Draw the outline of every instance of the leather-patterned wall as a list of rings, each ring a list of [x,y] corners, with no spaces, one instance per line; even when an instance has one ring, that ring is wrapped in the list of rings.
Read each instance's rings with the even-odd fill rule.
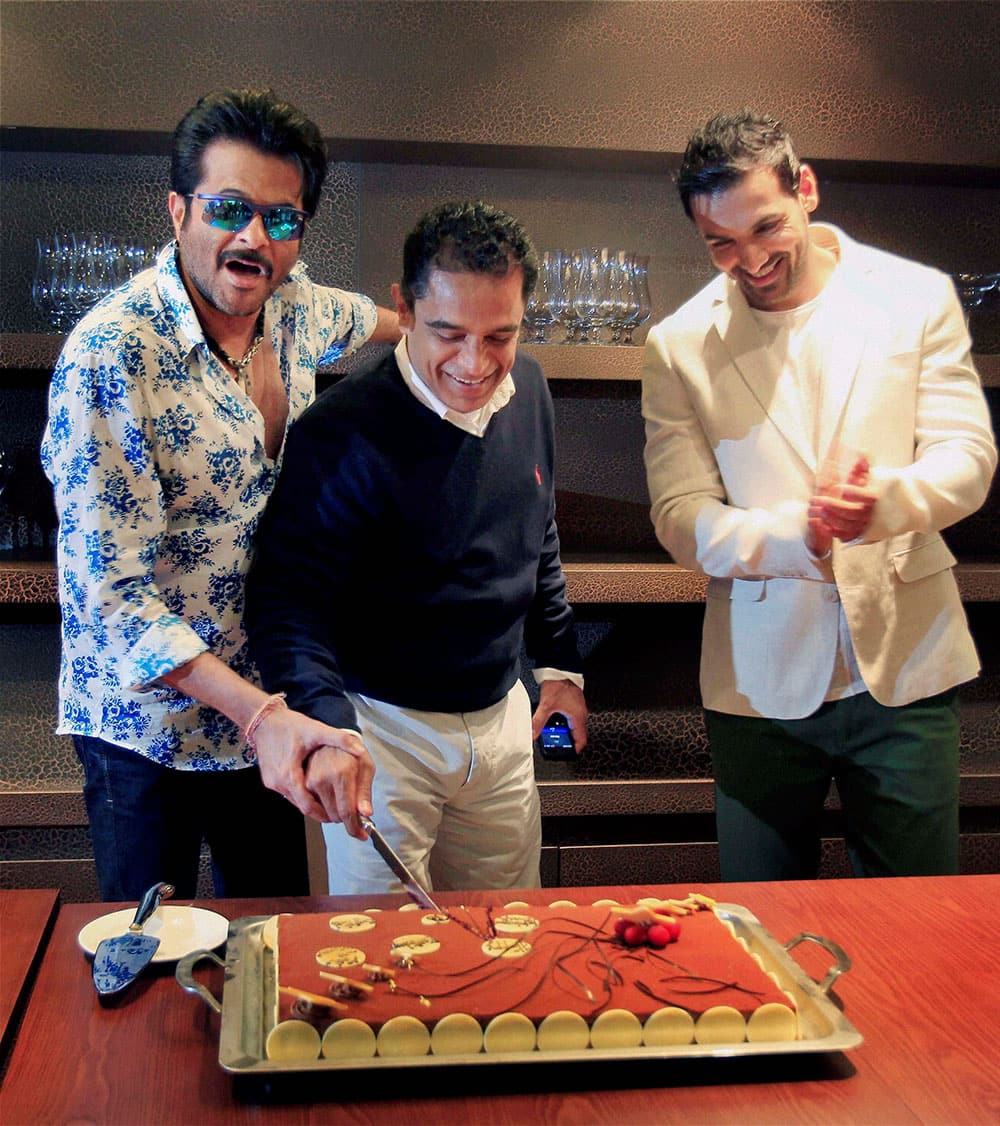
[[[328,136],[679,151],[689,130],[725,105],[757,104],[784,115],[811,156],[996,165],[1000,142],[1000,117],[995,113],[1000,54],[997,5],[988,0],[875,3],[870,0],[687,0],[683,2],[373,2],[369,0],[257,0],[251,5],[220,4],[210,0],[27,2],[4,0],[2,118],[4,125],[169,131],[196,94],[212,84],[268,83],[308,109]]]

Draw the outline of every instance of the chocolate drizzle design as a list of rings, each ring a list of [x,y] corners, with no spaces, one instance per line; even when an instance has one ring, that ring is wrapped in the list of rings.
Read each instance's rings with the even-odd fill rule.
[[[510,959],[486,955],[468,958],[458,965],[442,959],[423,960],[416,939],[422,937],[430,948],[439,949],[438,937],[406,935],[405,951],[398,936],[393,942],[393,970],[364,964],[368,984],[356,989],[335,974],[320,973],[334,982],[332,1005],[347,1002],[362,1021],[369,998],[379,1015],[374,1027],[386,1020],[383,999],[389,992],[427,1009],[429,1024],[451,1009],[438,1003],[467,994],[491,997],[502,989],[504,1011],[537,1010],[539,993],[556,1008],[570,1008],[592,1021],[619,998],[618,988],[625,985],[658,1003],[683,1010],[696,1019],[706,1008],[699,1000],[729,991],[750,999],[749,1010],[769,995],[752,977],[743,984],[731,978],[726,958],[692,968],[679,962],[654,947],[630,945],[614,927],[616,916],[641,916],[649,907],[615,907],[583,918],[576,914],[548,913],[543,924],[532,916],[530,907],[519,913],[459,907],[443,912],[448,921],[482,940],[484,951],[491,939],[522,941],[528,950],[523,958]],[[654,909],[682,915],[711,910],[712,901],[694,894],[685,901],[662,901]],[[324,1024],[338,1015],[302,1003],[295,1014]],[[446,920],[439,915],[429,916],[447,951]],[[695,927],[689,949],[697,963],[699,946],[694,936],[705,932]]]

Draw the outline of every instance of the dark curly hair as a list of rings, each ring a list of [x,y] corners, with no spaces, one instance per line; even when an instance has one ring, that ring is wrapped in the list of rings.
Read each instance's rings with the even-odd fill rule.
[[[428,277],[432,271],[487,273],[500,277],[519,267],[523,270],[522,294],[526,300],[533,290],[537,275],[537,257],[530,238],[519,222],[499,208],[481,201],[446,202],[426,213],[406,238],[403,253],[403,273],[399,288],[408,308],[412,310],[416,299],[426,297]]]
[[[748,172],[760,167],[772,167],[785,190],[793,195],[798,191],[800,176],[800,163],[788,131],[775,119],[746,108],[733,113],[720,113],[714,117],[688,141],[676,182],[685,213],[692,219],[691,198],[698,195],[714,196],[729,189]]]
[[[202,154],[211,141],[225,139],[243,142],[266,154],[296,163],[302,174],[303,208],[311,217],[317,208],[327,170],[327,153],[318,127],[295,107],[278,99],[271,89],[224,89],[205,94],[184,116],[175,129],[171,155],[170,181],[172,190],[183,196],[192,195],[202,178]]]

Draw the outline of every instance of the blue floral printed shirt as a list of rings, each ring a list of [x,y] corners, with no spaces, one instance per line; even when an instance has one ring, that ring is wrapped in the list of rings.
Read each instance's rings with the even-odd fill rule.
[[[162,249],[154,267],[135,276],[86,314],[69,336],[52,377],[41,461],[53,485],[59,517],[58,561],[62,632],[58,733],[91,735],[136,751],[164,766],[197,771],[247,766],[240,730],[227,718],[157,679],[207,650],[245,677],[258,679],[247,654],[243,622],[243,589],[255,529],[281,463],[266,456],[263,417],[209,348],[176,266],[176,244]],[[377,318],[374,303],[366,296],[315,285],[299,263],[265,305],[265,334],[274,350],[289,400],[289,425],[313,399],[316,365],[357,350],[372,334]]]

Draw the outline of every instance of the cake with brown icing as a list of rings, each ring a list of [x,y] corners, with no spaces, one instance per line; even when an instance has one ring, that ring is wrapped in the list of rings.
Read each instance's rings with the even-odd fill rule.
[[[498,908],[459,907],[440,915],[413,909],[277,916],[273,931],[277,994],[267,1054],[274,1059],[355,1057],[569,1050],[796,1039],[798,1026],[792,999],[749,953],[705,897],[692,894],[685,900],[649,901],[633,905],[513,904]]]

